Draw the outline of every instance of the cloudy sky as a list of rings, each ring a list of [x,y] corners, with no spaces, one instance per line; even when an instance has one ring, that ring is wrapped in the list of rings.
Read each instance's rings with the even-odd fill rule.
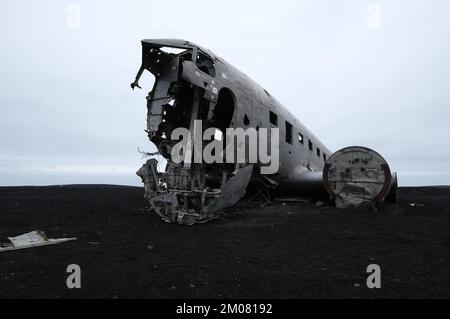
[[[450,184],[450,11],[450,0],[400,0],[368,1],[364,0],[246,1],[123,1],[3,0],[0,15],[0,109],[0,185],[41,185],[75,183],[105,183],[141,185],[135,172],[144,162],[136,148],[150,151],[155,150],[146,137],[146,95],[152,84],[151,76],[145,73],[141,81],[144,89],[133,92],[129,86],[140,64],[140,40],[144,38],[181,38],[195,42],[213,51],[260,83],[288,108],[332,150],[351,145],[363,145],[377,150],[398,173],[400,185],[425,185]]]

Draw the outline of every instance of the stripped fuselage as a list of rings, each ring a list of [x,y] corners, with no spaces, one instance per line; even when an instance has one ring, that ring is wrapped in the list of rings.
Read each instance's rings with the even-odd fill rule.
[[[213,218],[217,211],[235,204],[245,193],[247,188],[251,185],[277,191],[294,191],[299,194],[323,187],[321,173],[330,152],[305,126],[263,88],[243,73],[209,51],[189,42],[181,40],[142,40],[142,64],[132,88],[139,86],[138,81],[144,70],[151,72],[155,77],[154,85],[147,97],[147,131],[149,139],[156,145],[160,154],[167,158],[166,172],[157,172],[155,159],[149,159],[137,173],[144,180],[145,194],[153,209],[167,221],[191,224]],[[254,128],[258,131],[262,128],[279,128],[279,138],[278,149],[273,151],[279,152],[279,164],[275,173],[267,175],[261,174],[262,163],[175,163],[171,157],[171,150],[178,141],[172,138],[173,129],[182,127],[194,133],[194,124],[201,120],[201,132],[209,128],[216,128],[225,134],[227,128]],[[233,146],[237,148],[249,146],[247,142]]]

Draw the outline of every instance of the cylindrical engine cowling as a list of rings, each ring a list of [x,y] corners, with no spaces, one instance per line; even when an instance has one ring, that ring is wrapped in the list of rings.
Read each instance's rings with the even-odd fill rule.
[[[350,202],[354,199],[356,203],[359,201],[374,201],[379,203],[383,202],[390,193],[391,187],[396,187],[396,174],[392,175],[389,166],[383,157],[373,150],[365,147],[356,146],[352,146],[341,149],[328,158],[324,167],[323,174],[323,180],[325,188],[332,199],[348,197]]]

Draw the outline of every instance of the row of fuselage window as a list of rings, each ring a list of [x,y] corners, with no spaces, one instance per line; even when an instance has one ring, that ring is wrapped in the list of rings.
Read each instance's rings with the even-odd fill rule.
[[[286,131],[285,138],[286,142],[292,145],[293,143],[293,128],[292,124],[287,121],[285,121],[285,133]],[[270,111],[270,123],[275,126],[278,127],[278,116],[274,112]],[[303,145],[305,140],[303,134],[299,132],[298,133],[298,139],[299,143]],[[308,141],[308,147],[311,152],[313,152],[314,147],[312,142],[309,138]],[[318,157],[321,157],[321,151],[317,146],[316,148],[316,153]],[[323,160],[325,161],[327,160],[327,156],[324,152],[322,155]]]

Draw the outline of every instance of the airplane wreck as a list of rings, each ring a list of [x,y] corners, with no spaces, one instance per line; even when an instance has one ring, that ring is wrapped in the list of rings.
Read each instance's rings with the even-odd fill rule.
[[[326,195],[338,207],[359,206],[365,203],[378,205],[388,200],[396,200],[397,179],[385,160],[373,150],[363,147],[348,147],[333,153],[310,131],[267,91],[246,75],[210,51],[191,42],[171,39],[142,40],[142,63],[131,88],[139,87],[139,80],[145,70],[149,71],[155,78],[153,87],[147,97],[147,133],[150,140],[167,162],[164,172],[157,171],[158,161],[152,156],[137,172],[145,186],[145,198],[150,202],[150,207],[166,221],[187,224],[204,222],[216,217],[218,212],[234,205],[247,193],[252,192],[266,198],[279,194],[319,197]],[[197,159],[209,148],[215,161]],[[179,128],[190,134],[180,140]],[[269,165],[276,166],[276,170],[268,170]],[[269,156],[271,163],[262,158]],[[235,128],[234,135],[228,133]]]

